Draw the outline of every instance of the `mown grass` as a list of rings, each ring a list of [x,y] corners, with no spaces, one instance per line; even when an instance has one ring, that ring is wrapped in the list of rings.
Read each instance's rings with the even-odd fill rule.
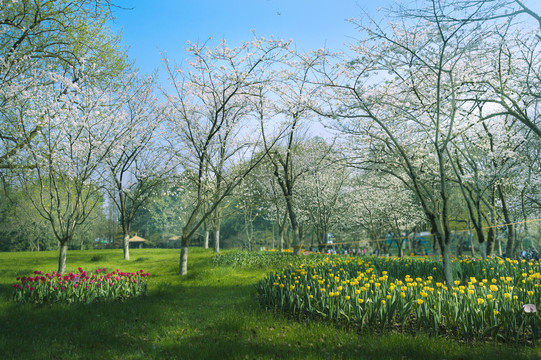
[[[75,251],[68,252],[68,271],[73,271],[79,266],[89,270],[101,267],[131,271],[142,269],[151,273],[148,296],[121,302],[84,305],[18,305],[10,301],[11,286],[17,276],[31,274],[34,270],[51,271],[56,269],[57,252],[27,253],[0,253],[0,358],[7,359],[350,359],[541,359],[541,347],[459,342],[439,338],[394,334],[360,336],[354,329],[340,328],[330,324],[289,318],[282,315],[264,312],[254,299],[255,285],[271,268],[243,268],[212,265],[212,250],[192,248],[189,255],[189,275],[183,277],[177,276],[179,255],[178,250],[135,249],[131,251],[131,262],[123,261],[121,250]]]

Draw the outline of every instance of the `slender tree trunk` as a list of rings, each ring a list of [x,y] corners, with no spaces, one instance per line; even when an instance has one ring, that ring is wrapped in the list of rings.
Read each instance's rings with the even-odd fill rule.
[[[273,231],[271,241],[272,247],[270,248],[274,250],[275,248],[275,242],[276,238],[275,240],[274,228]]]
[[[493,227],[495,223],[494,199],[494,195],[492,192],[492,209],[490,209],[490,220],[487,239],[487,246],[486,251],[487,257],[489,257],[493,254],[494,250],[494,246],[496,239],[496,229]],[[500,255],[501,257],[501,252]]]
[[[510,258],[514,258],[518,257],[517,251],[517,247],[515,243],[514,228],[512,224],[512,220],[508,210],[506,200],[502,189],[500,185],[498,185],[498,191],[502,205],[502,209],[505,221],[507,225],[508,233],[508,237],[506,255]]]
[[[437,221],[433,216],[429,219],[431,220],[432,232],[436,239],[440,248],[443,260],[443,267],[444,277],[448,288],[451,288],[453,285],[453,278],[451,256],[451,252],[449,240],[449,234],[446,230],[445,224],[443,227],[438,227]]]
[[[279,250],[281,252],[283,252],[284,248],[284,229],[282,228],[280,229],[280,233]]]
[[[472,257],[474,257],[476,256],[475,243],[475,237],[470,235],[470,233],[468,230],[468,237],[470,244],[471,249]]]
[[[66,273],[66,260],[68,245],[67,246],[68,241],[64,240],[63,242],[60,242],[59,262],[58,265],[58,273],[62,274]]]
[[[215,242],[214,251],[217,253],[221,252],[220,251],[220,226],[218,225],[215,229],[214,233],[215,235]]]
[[[294,254],[297,255],[301,255],[301,248],[302,246],[300,240],[300,230],[298,226],[293,227],[292,225],[293,235],[293,240]]]
[[[487,238],[486,253],[486,257],[490,257],[491,256],[493,252],[493,248],[495,236],[494,228],[489,226]]]
[[[129,233],[125,233],[123,237],[123,248],[124,260],[130,260],[129,251]]]
[[[205,228],[205,235],[204,248],[207,249],[209,248],[209,242],[210,232],[208,228]]]
[[[188,240],[183,237],[181,243],[180,263],[179,274],[182,275],[187,275],[188,254]]]
[[[397,239],[398,249],[398,254],[399,258],[402,258],[404,254],[403,242],[401,237],[399,237],[398,241]]]
[[[301,241],[299,225],[297,221],[296,214],[292,202],[291,197],[287,198],[286,196],[286,202],[290,221],[293,235],[293,246],[295,255],[301,255],[301,245],[302,247]]]

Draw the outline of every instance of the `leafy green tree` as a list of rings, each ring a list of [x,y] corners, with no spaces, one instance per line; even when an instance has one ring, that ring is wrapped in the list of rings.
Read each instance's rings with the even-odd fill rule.
[[[48,222],[42,218],[32,205],[25,191],[13,184],[5,185],[0,194],[0,251],[38,251],[56,249],[57,243]],[[39,190],[36,185],[28,190],[35,192]]]

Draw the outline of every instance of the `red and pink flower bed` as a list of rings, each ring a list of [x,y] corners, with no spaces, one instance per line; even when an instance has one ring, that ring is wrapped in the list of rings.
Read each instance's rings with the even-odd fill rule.
[[[88,273],[79,266],[78,273],[71,273],[64,275],[54,272],[44,274],[40,271],[34,271],[34,276],[25,276],[16,278],[18,282],[13,285],[14,291],[13,300],[20,303],[35,303],[39,304],[50,303],[86,303],[115,300],[122,300],[132,297],[141,296],[147,292],[147,281],[150,275],[142,270],[135,272],[123,272],[119,270],[108,272],[106,268],[99,268],[93,273]]]

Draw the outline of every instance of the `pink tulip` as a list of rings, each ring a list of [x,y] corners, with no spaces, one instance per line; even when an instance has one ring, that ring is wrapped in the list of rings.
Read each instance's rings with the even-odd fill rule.
[[[526,313],[535,313],[537,310],[535,305],[533,304],[527,304],[523,305],[523,308]]]

